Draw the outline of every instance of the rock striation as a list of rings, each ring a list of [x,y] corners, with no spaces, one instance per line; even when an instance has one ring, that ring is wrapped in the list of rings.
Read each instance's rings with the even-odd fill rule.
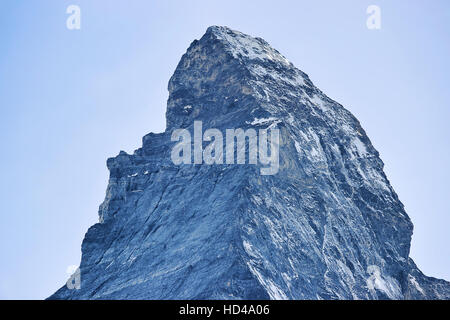
[[[347,110],[315,87],[307,75],[298,69],[265,41],[225,27],[209,27],[202,39],[193,41],[181,60],[168,84],[167,127],[165,132],[145,135],[141,148],[130,154],[123,152],[107,161],[110,177],[105,199],[99,210],[99,222],[88,229],[82,244],[81,286],[79,290],[62,287],[49,299],[450,299],[450,282],[425,276],[409,257],[413,225],[383,171],[383,163],[357,119]],[[260,175],[260,164],[218,165],[173,164],[170,153],[175,143],[170,139],[174,129],[185,128],[192,131],[194,121],[202,121],[204,129],[216,128],[224,132],[228,128],[280,129],[279,170],[275,175]]]

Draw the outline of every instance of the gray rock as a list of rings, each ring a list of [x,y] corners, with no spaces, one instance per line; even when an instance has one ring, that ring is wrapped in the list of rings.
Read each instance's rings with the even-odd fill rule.
[[[88,229],[82,245],[81,290],[61,288],[49,299],[450,299],[450,283],[423,275],[409,257],[413,225],[383,171],[383,163],[357,119],[340,104],[332,100],[314,86],[306,74],[297,69],[265,41],[227,28],[214,26],[209,28],[204,36],[190,45],[169,82],[169,96],[167,108],[167,130],[163,133],[145,135],[142,147],[130,155],[124,152],[107,161],[110,177],[106,197],[99,210],[99,222]],[[260,175],[260,165],[174,165],[170,156],[172,148],[171,133],[177,128],[188,128],[192,133],[194,120],[202,120],[204,129],[217,128],[224,132],[226,128],[257,128],[277,127],[280,131],[280,168],[276,175]]]

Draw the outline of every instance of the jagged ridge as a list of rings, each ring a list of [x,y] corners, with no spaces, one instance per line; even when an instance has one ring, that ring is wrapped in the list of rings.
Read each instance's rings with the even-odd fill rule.
[[[306,74],[296,68],[265,41],[224,27],[210,27],[202,38],[193,42],[182,58],[169,83],[169,96],[167,108],[167,128],[164,133],[147,135],[143,139],[143,146],[132,155],[122,152],[107,162],[110,178],[105,200],[99,210],[100,222],[89,229],[82,244],[81,290],[71,290],[63,287],[49,298],[56,299],[399,299],[449,299],[450,287],[448,282],[424,276],[409,257],[412,224],[383,171],[383,163],[356,118],[314,86]],[[272,176],[261,176],[256,165],[175,165],[170,161],[171,133],[176,128],[192,128],[193,120],[202,120],[205,128],[265,128],[276,125],[281,132],[279,173]]]

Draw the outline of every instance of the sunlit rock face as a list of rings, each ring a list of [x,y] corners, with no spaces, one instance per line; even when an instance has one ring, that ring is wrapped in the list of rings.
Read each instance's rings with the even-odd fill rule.
[[[448,282],[424,276],[409,257],[412,223],[383,171],[383,163],[357,119],[349,111],[316,88],[308,77],[263,40],[223,27],[210,27],[202,38],[193,42],[183,56],[169,83],[166,132],[156,134],[150,133],[143,138],[143,146],[130,155],[123,152],[107,161],[110,177],[105,200],[100,206],[99,221],[88,230],[82,244],[81,286],[79,290],[62,287],[50,299],[450,299],[450,286]],[[275,128],[280,129],[279,170],[275,175],[260,175],[260,164],[223,165],[189,164],[175,165],[171,159],[171,150],[176,142],[171,141],[172,131],[181,128],[192,130],[194,120],[203,121],[203,129],[216,128],[224,132],[228,128],[258,129]]]

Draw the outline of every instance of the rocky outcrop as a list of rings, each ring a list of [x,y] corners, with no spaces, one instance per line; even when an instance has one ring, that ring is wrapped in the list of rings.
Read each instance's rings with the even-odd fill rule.
[[[296,68],[265,41],[224,27],[210,27],[202,38],[190,45],[169,82],[166,132],[144,136],[142,147],[131,155],[123,152],[107,161],[110,177],[105,200],[99,208],[99,222],[89,229],[82,244],[81,288],[70,290],[64,285],[50,299],[450,299],[450,286],[448,282],[424,276],[409,257],[413,225],[383,171],[383,163],[357,119],[349,111],[316,88],[306,74]],[[193,132],[193,121],[202,121],[204,129],[251,128],[257,129],[278,128],[280,132],[279,171],[272,175],[260,175],[261,164],[175,165],[171,159],[171,134],[176,129],[185,128]]]

